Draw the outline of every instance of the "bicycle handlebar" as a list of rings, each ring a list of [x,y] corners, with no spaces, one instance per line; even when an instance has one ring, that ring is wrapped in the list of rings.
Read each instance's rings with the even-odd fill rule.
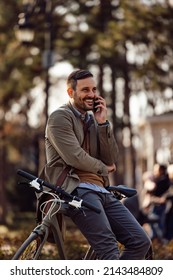
[[[45,186],[54,191],[57,193],[61,194],[68,198],[72,200],[82,201],[81,204],[81,205],[86,207],[96,212],[96,213],[100,213],[101,211],[100,209],[94,206],[94,205],[87,202],[76,196],[74,196],[66,192],[62,189],[59,187],[49,183],[23,170],[19,169],[16,173],[23,177],[29,180],[36,180],[40,185],[41,186]]]

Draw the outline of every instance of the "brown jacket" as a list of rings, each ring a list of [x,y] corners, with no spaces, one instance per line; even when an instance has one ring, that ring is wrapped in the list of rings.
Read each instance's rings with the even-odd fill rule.
[[[90,155],[81,147],[84,137],[83,125],[80,118],[77,115],[70,103],[60,107],[54,112],[50,116],[47,123],[45,139],[46,157],[47,163],[44,168],[42,175],[40,177],[53,184],[56,184],[58,178],[67,165],[72,167],[67,176],[62,186],[64,190],[70,193],[79,185],[79,177],[75,174],[74,169],[77,169],[94,173],[103,176],[106,187],[109,185],[108,173],[107,170],[106,165],[111,165],[117,161],[118,148],[111,129],[110,124],[101,126],[95,122],[94,118],[89,128],[90,138]]]

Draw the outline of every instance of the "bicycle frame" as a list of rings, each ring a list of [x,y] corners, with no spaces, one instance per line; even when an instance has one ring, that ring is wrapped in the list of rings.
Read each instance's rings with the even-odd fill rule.
[[[58,214],[64,214],[66,210],[67,206],[62,203],[61,205],[61,209],[58,204],[58,202],[54,207],[54,212],[58,211],[57,212],[57,214],[53,214],[51,217],[51,212],[48,211],[47,213],[42,220],[41,224],[35,227],[32,232],[36,233],[39,235],[44,235],[44,239],[42,243],[42,247],[41,245],[36,255],[37,258],[39,256],[44,245],[44,244],[48,238],[50,231],[52,231],[53,235],[54,241],[57,247],[60,259],[67,259],[66,253],[65,252],[63,236],[61,231],[59,223],[57,217]]]

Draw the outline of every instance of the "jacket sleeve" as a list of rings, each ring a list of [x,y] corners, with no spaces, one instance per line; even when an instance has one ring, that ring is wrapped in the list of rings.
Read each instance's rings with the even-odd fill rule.
[[[112,165],[112,164],[117,162],[118,156],[118,147],[114,137],[113,132],[111,128],[111,126],[109,122],[108,122],[104,125],[98,125],[98,133],[99,157],[101,160],[101,161],[107,165]]]
[[[92,157],[87,153],[84,150],[81,146],[81,144],[74,131],[74,125],[73,119],[70,113],[69,114],[64,110],[58,110],[52,114],[49,118],[46,131],[46,136],[49,140],[51,144],[54,148],[58,155],[63,159],[66,164],[78,169],[94,173],[103,176],[107,176],[108,172],[105,164],[99,159]],[[82,132],[82,127],[79,122],[79,128]]]

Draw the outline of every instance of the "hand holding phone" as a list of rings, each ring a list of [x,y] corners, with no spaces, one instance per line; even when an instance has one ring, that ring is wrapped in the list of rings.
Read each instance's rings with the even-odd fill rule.
[[[98,109],[97,106],[99,103],[99,99],[97,98],[95,98],[94,102],[93,111],[96,112],[97,112]]]
[[[94,100],[93,109],[94,115],[98,124],[102,124],[106,122],[107,118],[107,109],[106,102],[104,98],[100,96],[97,96]]]

